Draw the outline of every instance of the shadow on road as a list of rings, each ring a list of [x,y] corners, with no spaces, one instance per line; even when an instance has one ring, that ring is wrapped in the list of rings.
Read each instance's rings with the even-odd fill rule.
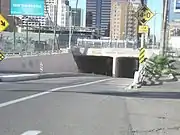
[[[77,94],[75,93],[86,94],[90,94],[101,95],[116,96],[125,97],[142,98],[154,98],[171,99],[180,99],[180,92],[143,92],[145,91],[141,92],[128,92],[112,91],[103,91],[95,92],[87,91],[89,92],[77,91],[72,91],[58,90],[60,91],[49,92],[52,93],[72,93]],[[6,92],[38,92],[36,93],[41,92],[45,92],[45,90],[9,90]]]
[[[86,92],[70,91],[59,91],[62,92],[78,93],[87,94],[92,94],[101,95],[116,96],[126,97],[141,98],[156,98],[171,99],[180,99],[180,92],[117,92],[113,91],[115,92],[111,91],[107,92],[108,91],[104,92],[106,91],[96,92]]]

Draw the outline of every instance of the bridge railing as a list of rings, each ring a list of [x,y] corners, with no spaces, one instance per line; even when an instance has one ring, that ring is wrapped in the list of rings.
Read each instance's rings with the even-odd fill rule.
[[[96,48],[136,48],[138,47],[136,42],[132,41],[122,40],[109,40],[93,39],[77,39],[77,46],[81,48],[81,47]]]

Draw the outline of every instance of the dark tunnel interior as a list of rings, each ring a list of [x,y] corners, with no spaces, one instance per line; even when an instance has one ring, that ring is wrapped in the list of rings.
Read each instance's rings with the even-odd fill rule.
[[[101,56],[93,56],[81,55],[78,55],[74,56],[74,58],[76,62],[79,69],[79,72],[84,73],[91,73],[103,75],[112,76],[112,68],[113,58],[109,57]]]
[[[113,64],[113,59],[112,57],[102,56],[95,56],[79,55],[75,55],[74,58],[77,64],[79,71],[79,72],[84,73],[91,73],[103,75],[112,76]],[[138,58],[130,57],[118,57],[116,60],[116,77],[125,78],[133,78],[135,70],[137,70],[139,65],[138,62]]]
[[[138,70],[139,65],[138,58],[130,57],[118,57],[116,63],[117,61],[117,65],[116,66],[117,70],[116,70],[117,72],[116,75],[117,73],[116,77],[125,78],[134,78],[134,74],[136,70]]]

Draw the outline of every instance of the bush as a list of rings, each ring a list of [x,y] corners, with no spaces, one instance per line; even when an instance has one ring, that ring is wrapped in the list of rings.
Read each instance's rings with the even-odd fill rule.
[[[159,55],[155,55],[155,56],[151,58],[147,61],[149,73],[153,74],[160,77],[164,74],[171,74],[175,75],[176,73],[174,63],[177,61],[173,60],[167,56]]]

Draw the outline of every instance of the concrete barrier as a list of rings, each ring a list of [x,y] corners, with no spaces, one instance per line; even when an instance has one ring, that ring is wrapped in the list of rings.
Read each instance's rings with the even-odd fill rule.
[[[78,73],[78,68],[75,61],[74,60],[72,53],[65,53],[63,54],[50,55],[42,56],[22,57],[16,58],[7,58],[1,62],[0,63],[0,72],[10,72],[29,73],[39,73],[40,71],[40,64],[43,64],[43,73],[50,73],[69,72]]]
[[[98,56],[103,56],[118,57],[138,57],[139,53],[139,50],[138,49],[128,48],[88,48],[87,53],[85,54],[89,55]],[[151,57],[154,54],[159,54],[159,51],[161,50],[157,49],[146,49],[146,50],[145,54],[147,58]]]

